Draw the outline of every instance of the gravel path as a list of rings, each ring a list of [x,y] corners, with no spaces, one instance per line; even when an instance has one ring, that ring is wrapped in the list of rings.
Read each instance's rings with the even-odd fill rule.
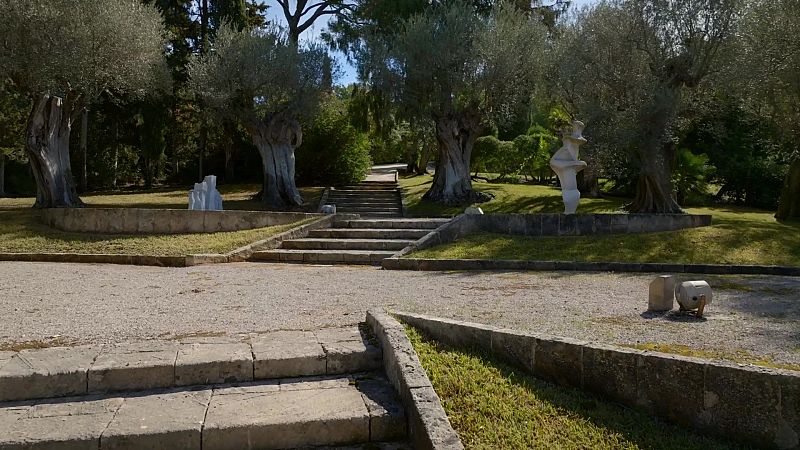
[[[230,334],[286,329],[305,329],[353,324],[363,320],[367,309],[383,307],[614,344],[658,342],[770,356],[777,362],[800,364],[800,278],[702,276],[718,289],[704,321],[645,313],[650,275],[568,273],[470,272],[449,273],[386,271],[364,267],[331,267],[248,263],[180,268],[11,262],[0,265],[0,343],[37,341],[105,343],[194,334]]]

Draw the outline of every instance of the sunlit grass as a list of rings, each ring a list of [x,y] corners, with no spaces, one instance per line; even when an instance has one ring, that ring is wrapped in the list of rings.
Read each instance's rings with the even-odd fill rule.
[[[483,353],[450,348],[424,338],[414,328],[407,328],[409,336],[454,428],[467,449],[622,449],[725,449],[740,448],[735,445],[701,435],[660,421],[645,414],[576,390],[558,387],[536,379]]]
[[[0,200],[0,253],[73,253],[96,254],[133,254],[163,256],[180,256],[209,253],[224,253],[299,226],[302,222],[265,228],[232,232],[171,235],[104,235],[64,232],[50,228],[39,221],[39,211],[31,209],[35,199],[30,198],[4,199]],[[91,207],[168,208],[187,209],[189,191],[173,189],[163,189],[154,191],[87,195],[81,198]],[[235,185],[220,187],[225,209],[252,210],[264,209],[258,201],[250,199],[259,190],[259,185]],[[304,188],[302,192],[310,209],[315,211],[322,188]]]
[[[773,216],[774,212],[735,207],[716,207],[690,208],[686,212],[712,215],[713,226],[671,232],[602,236],[546,237],[528,237],[483,233],[470,235],[452,243],[409,254],[411,258],[540,260],[551,261],[702,263],[725,264],[754,264],[800,266],[800,222],[777,222]],[[490,190],[496,194],[496,199],[479,205],[486,213],[518,213],[561,212],[562,204],[559,190],[551,187],[527,185],[475,183],[476,189]],[[460,213],[464,208],[446,208],[427,202],[421,202],[419,198],[430,185],[430,177],[414,177],[403,180],[405,189],[412,194],[407,200],[414,212],[436,209],[452,214]],[[582,199],[578,213],[615,212],[624,202],[620,199]]]

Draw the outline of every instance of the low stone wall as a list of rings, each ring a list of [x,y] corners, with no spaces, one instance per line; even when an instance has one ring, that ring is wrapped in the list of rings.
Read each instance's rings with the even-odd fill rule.
[[[437,395],[408,338],[402,325],[386,313],[378,311],[368,311],[367,322],[380,344],[383,357],[383,367],[388,379],[400,396],[408,418],[410,439],[417,450],[464,450],[458,435],[452,427]]]
[[[626,234],[671,231],[697,227],[710,226],[712,222],[712,215],[670,214],[577,214],[573,215],[557,214],[486,214],[484,215],[467,215],[467,222],[473,222],[475,227],[485,232],[531,236],[569,236],[592,235]]]
[[[454,346],[478,348],[492,353],[540,378],[562,385],[586,390],[627,405],[638,407],[672,422],[752,444],[758,447],[785,449],[800,449],[800,372],[766,369],[653,352],[642,351],[517,331],[408,313],[396,313],[398,318],[433,338]]]
[[[322,215],[304,213],[249,211],[204,211],[161,209],[115,208],[56,208],[43,210],[41,218],[46,225],[64,231],[71,232],[105,234],[173,234],[226,232],[253,229],[287,224]]]

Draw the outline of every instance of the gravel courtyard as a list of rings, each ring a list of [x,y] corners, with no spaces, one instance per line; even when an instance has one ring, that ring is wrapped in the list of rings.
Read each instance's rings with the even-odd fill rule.
[[[765,356],[779,363],[800,364],[800,278],[747,276],[682,276],[678,279],[707,279],[717,290],[704,322],[674,314],[647,315],[647,287],[653,274],[435,272],[386,271],[368,267],[334,267],[246,263],[182,268],[7,262],[0,265],[0,349],[16,343],[45,341],[53,344],[102,343],[191,335],[216,335],[288,329],[305,329],[353,324],[363,320],[367,309],[384,307],[613,344],[659,343],[684,345],[715,351]]]

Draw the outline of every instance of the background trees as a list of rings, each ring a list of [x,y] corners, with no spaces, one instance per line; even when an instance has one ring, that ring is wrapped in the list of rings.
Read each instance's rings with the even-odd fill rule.
[[[287,35],[274,27],[250,32],[239,32],[224,26],[219,32],[213,52],[190,63],[189,71],[195,91],[214,106],[219,113],[238,118],[248,131],[261,156],[264,177],[262,201],[271,206],[284,206],[303,205],[303,200],[295,184],[295,149],[303,143],[301,118],[308,118],[316,107],[322,92],[325,56],[324,50],[318,47],[297,48]]]
[[[19,2],[2,0],[0,6],[4,13],[4,19],[0,24],[0,35],[4,37],[0,50],[0,76],[9,80],[13,87],[29,97],[32,105],[25,136],[25,148],[37,185],[37,207],[77,206],[81,204],[71,171],[69,141],[72,124],[78,114],[87,103],[104,92],[140,93],[160,87],[158,81],[166,81],[163,59],[163,29],[160,13],[136,0],[69,1],[65,0]]]

